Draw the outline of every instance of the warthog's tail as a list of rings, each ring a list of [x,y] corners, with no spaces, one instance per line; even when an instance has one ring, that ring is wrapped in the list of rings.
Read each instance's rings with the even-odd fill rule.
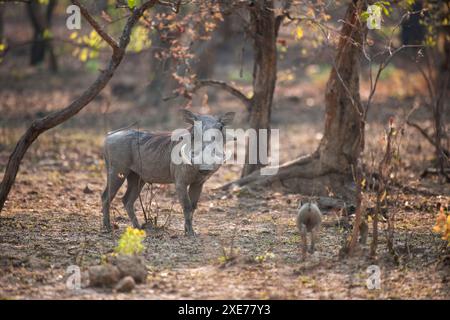
[[[137,121],[133,123],[125,127],[124,127],[111,131],[108,132],[107,135],[110,135],[115,133],[121,131],[128,129],[136,125],[140,121]]]

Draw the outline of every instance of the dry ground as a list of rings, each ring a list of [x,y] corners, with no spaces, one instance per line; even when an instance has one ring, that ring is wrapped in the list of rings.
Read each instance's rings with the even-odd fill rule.
[[[340,260],[338,254],[344,232],[336,227],[324,227],[321,231],[317,252],[305,261],[300,260],[299,238],[294,221],[295,211],[300,195],[271,192],[218,192],[215,188],[238,177],[240,168],[235,166],[222,167],[207,183],[194,219],[194,227],[198,235],[195,239],[183,236],[183,217],[171,186],[159,189],[157,197],[161,225],[169,214],[171,219],[163,229],[147,234],[144,254],[149,270],[148,281],[129,294],[116,294],[106,290],[87,288],[77,291],[68,290],[65,285],[65,269],[74,263],[84,269],[99,262],[113,250],[120,234],[130,222],[118,198],[114,203],[114,220],[118,228],[111,234],[101,233],[100,194],[105,182],[104,165],[101,154],[102,138],[108,129],[122,127],[140,119],[139,127],[150,129],[174,129],[180,125],[175,115],[181,103],[176,107],[162,106],[158,108],[147,106],[140,99],[145,91],[145,83],[136,74],[148,72],[146,65],[147,56],[141,55],[127,60],[102,94],[74,119],[68,123],[43,135],[26,156],[6,206],[0,216],[0,299],[34,298],[121,299],[125,298],[174,299],[191,298],[268,299],[352,298],[405,298],[449,299],[449,265],[445,259],[445,244],[431,231],[440,203],[449,203],[450,186],[438,184],[432,179],[419,180],[420,172],[429,165],[433,156],[431,147],[412,129],[406,128],[401,147],[402,164],[398,171],[399,181],[409,189],[392,189],[392,198],[399,200],[389,210],[396,215],[396,248],[401,258],[398,266],[385,249],[385,224],[381,224],[382,231],[378,260],[372,261],[367,258],[368,247],[363,247],[352,259]],[[25,59],[7,59],[0,75],[0,167],[2,171],[19,134],[31,119],[68,104],[95,76],[83,70],[82,66],[65,69],[58,75],[50,75],[44,70],[24,68]],[[323,126],[323,91],[326,78],[319,67],[297,71],[307,77],[278,86],[273,114],[273,128],[280,128],[280,153],[283,161],[314,150],[320,139]],[[409,74],[399,69],[381,83],[367,131],[366,161],[370,163],[371,154],[378,158],[383,128],[390,116],[402,117],[416,101],[414,95],[423,95],[423,87]],[[213,113],[234,110],[239,112],[238,123],[244,119],[242,108],[232,97],[210,91],[209,102],[205,105],[202,92],[193,103],[196,111]],[[367,267],[375,263],[381,267],[381,290],[366,289]],[[426,110],[417,112],[418,121],[426,126]],[[128,93],[118,96],[113,93],[121,86],[127,87]],[[232,250],[234,259],[225,262],[224,249],[228,256]],[[368,95],[365,81],[362,85],[363,98]],[[216,74],[225,74],[225,69],[217,69]],[[138,217],[143,220],[141,209]],[[333,220],[331,213],[326,219]]]

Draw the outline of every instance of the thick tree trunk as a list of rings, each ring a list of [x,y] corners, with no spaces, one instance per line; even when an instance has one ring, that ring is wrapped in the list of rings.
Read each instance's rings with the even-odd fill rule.
[[[208,79],[213,77],[216,64],[221,57],[221,52],[228,52],[236,47],[236,39],[232,38],[237,35],[234,30],[235,26],[239,24],[239,22],[234,15],[228,14],[223,15],[224,19],[218,26],[209,40],[200,42],[196,51],[196,55],[197,57],[195,66],[196,74],[198,79]],[[219,2],[219,7],[223,7],[223,10],[227,10],[223,3]]]
[[[450,26],[442,26],[440,32],[438,42],[440,43],[439,54],[439,66],[438,74],[436,78],[437,82],[435,86],[436,88],[436,100],[433,106],[433,116],[435,124],[435,135],[436,155],[440,174],[442,178],[442,182],[449,182],[449,176],[446,174],[445,169],[450,163],[448,157],[445,153],[445,148],[443,144],[446,132],[444,117],[448,108],[450,77]]]
[[[171,45],[171,41],[179,39],[181,34],[177,31],[163,32],[152,31],[150,35],[152,43],[151,47],[150,66],[150,81],[146,89],[145,99],[144,99],[146,106],[148,103],[152,106],[158,107],[162,102],[164,97],[171,95],[171,91],[178,85],[172,75],[175,71],[175,65],[172,61],[172,57],[164,57],[169,53]],[[169,13],[170,11],[165,7],[157,7],[151,14],[155,16],[159,13]],[[170,23],[169,21],[162,22],[166,25]]]
[[[171,75],[171,63],[170,59],[161,58],[162,52],[168,50],[171,44],[167,41],[161,40],[159,34],[155,34],[152,40],[152,46],[158,49],[152,50],[150,63],[151,69],[151,81],[147,87],[145,100],[153,106],[158,106],[162,100],[174,86],[174,82]]]
[[[359,87],[359,81],[361,49],[364,37],[364,27],[360,19],[362,8],[362,1],[354,0],[347,11],[339,42],[335,65],[331,72],[326,88],[325,98],[326,110],[324,135],[318,148],[322,171],[341,173],[345,174],[351,172],[351,166],[355,164],[364,147],[364,132],[363,111],[360,100]]]
[[[424,39],[425,33],[425,28],[421,21],[421,13],[418,12],[423,9],[423,5],[421,1],[415,1],[412,6],[411,11],[416,13],[412,14],[402,23],[401,28],[401,37],[403,45],[418,45],[422,43]]]
[[[0,3],[0,44],[4,44],[4,7],[3,3]]]
[[[270,176],[261,176],[259,170],[231,184],[224,186],[225,188],[234,184],[240,186],[249,184],[258,185],[280,185],[290,191],[313,195],[327,195],[331,193],[347,198],[354,199],[355,190],[352,171],[356,164],[364,145],[364,129],[359,90],[359,81],[361,46],[364,37],[365,27],[359,18],[364,5],[362,0],[353,0],[347,11],[342,29],[337,51],[334,67],[330,74],[325,93],[326,112],[325,119],[325,133],[318,148],[313,154],[295,160],[280,166],[277,174]]]
[[[48,51],[50,58],[50,69],[55,72],[58,70],[56,57],[54,54],[53,46],[48,34],[51,26],[53,12],[56,5],[56,1],[52,0],[45,6],[39,3],[35,0],[32,0],[27,7],[29,17],[34,31],[33,42],[31,47],[30,64],[34,66],[44,62],[46,50]]]
[[[268,129],[268,134],[267,136],[270,140],[270,122],[273,97],[276,83],[277,61],[277,54],[276,43],[279,25],[276,18],[273,9],[275,3],[271,0],[258,0],[250,10],[251,25],[253,29],[254,64],[253,75],[253,95],[249,112],[249,125],[251,129],[255,129],[258,134],[258,129]],[[246,176],[264,166],[259,156],[259,135],[258,135],[257,152],[257,163],[253,164],[249,163],[249,145],[246,146],[246,161],[242,173],[242,177]],[[267,144],[266,154],[268,155],[269,145]]]

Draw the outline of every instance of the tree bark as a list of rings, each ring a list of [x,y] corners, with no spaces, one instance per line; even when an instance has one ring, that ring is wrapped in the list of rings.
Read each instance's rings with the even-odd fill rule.
[[[58,70],[56,57],[54,53],[52,42],[48,37],[48,33],[50,29],[51,25],[53,12],[56,5],[56,1],[52,0],[45,6],[39,3],[35,0],[31,0],[28,4],[27,8],[29,17],[34,31],[33,42],[31,47],[30,62],[31,65],[38,65],[44,61],[46,51],[48,51],[50,58],[50,70],[56,72]]]
[[[0,3],[0,44],[4,44],[4,7],[3,3]]]
[[[324,135],[318,149],[322,170],[341,173],[351,173],[351,166],[356,163],[364,147],[364,123],[362,118],[363,112],[360,100],[359,87],[360,60],[362,43],[364,39],[364,27],[360,19],[360,15],[362,11],[362,1],[354,0],[350,5],[347,11],[337,51],[335,66],[332,70],[326,86],[325,100],[326,108]]]
[[[152,43],[151,54],[149,64],[151,72],[151,79],[146,89],[145,100],[144,98],[145,104],[150,103],[150,105],[158,107],[166,96],[177,86],[177,82],[173,78],[172,73],[175,72],[175,66],[171,57],[165,57],[169,52],[172,41],[177,39],[180,37],[180,33],[176,30],[164,33],[155,30],[154,32],[150,32],[150,35]],[[168,13],[170,12],[168,8],[161,6],[156,9],[152,14],[155,15],[158,13]],[[171,22],[163,21],[165,25],[169,24]]]
[[[442,26],[438,38],[440,44],[440,48],[438,48],[440,57],[438,74],[436,78],[437,81],[436,86],[436,100],[433,106],[433,116],[435,124],[435,135],[436,155],[441,176],[443,182],[449,182],[450,180],[449,176],[445,173],[445,168],[450,164],[448,156],[445,153],[445,148],[443,145],[444,136],[446,132],[445,123],[442,118],[445,116],[448,106],[450,75],[450,26]],[[450,5],[450,1],[447,1],[447,9]]]
[[[232,185],[242,186],[247,184],[258,185],[278,185],[291,191],[305,194],[324,195],[335,194],[345,198],[354,199],[355,192],[353,172],[364,146],[364,134],[363,111],[360,100],[359,87],[359,79],[361,48],[365,33],[365,27],[359,18],[364,6],[363,0],[353,0],[350,4],[346,14],[341,32],[334,65],[327,83],[325,95],[326,110],[324,135],[317,150],[312,154],[295,160],[280,166],[277,174],[270,176],[261,176],[259,170],[230,184],[223,186],[226,188]]]
[[[274,0],[258,0],[250,9],[250,22],[252,29],[254,56],[253,83],[253,95],[249,112],[249,127],[257,131],[257,163],[253,164],[249,163],[249,145],[246,146],[246,159],[241,176],[246,176],[257,170],[263,166],[259,154],[259,137],[258,133],[259,129],[268,129],[267,137],[270,142],[270,125],[271,111],[277,75],[277,52],[276,43],[279,25],[274,13]],[[268,142],[266,153],[268,156],[269,148]]]
[[[118,43],[102,30],[101,28],[78,1],[72,0],[73,3],[79,6],[83,15],[102,38],[114,49],[107,68],[103,70],[91,86],[78,98],[66,107],[58,111],[54,112],[43,118],[34,121],[19,140],[9,158],[2,181],[0,185],[0,212],[4,207],[6,200],[15,180],[20,164],[28,149],[39,136],[46,131],[66,121],[75,115],[80,111],[91,101],[98,95],[112,77],[115,71],[121,62],[125,54],[125,50],[130,40],[131,30],[145,11],[156,3],[156,0],[146,2],[138,8],[134,9],[133,13],[128,19]]]

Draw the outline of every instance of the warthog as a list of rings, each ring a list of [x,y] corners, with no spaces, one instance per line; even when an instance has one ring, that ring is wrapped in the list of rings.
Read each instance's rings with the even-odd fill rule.
[[[110,204],[126,178],[127,181],[127,189],[122,201],[134,227],[139,229],[140,225],[134,211],[134,204],[140,193],[145,183],[169,184],[174,183],[177,195],[183,210],[185,221],[185,234],[191,236],[195,235],[192,224],[193,214],[197,206],[204,182],[219,168],[220,164],[207,165],[191,163],[191,157],[185,154],[192,155],[192,150],[186,151],[181,148],[182,159],[187,160],[177,165],[172,158],[172,151],[180,142],[171,140],[171,133],[151,133],[133,130],[122,130],[107,134],[104,151],[107,173],[107,184],[102,196],[103,226],[107,231],[111,231],[110,216]],[[195,114],[187,110],[182,110],[184,121],[192,125],[188,130],[192,145],[194,145],[194,131],[201,129],[201,133],[211,129],[218,129],[222,136],[225,143],[225,126],[229,125],[234,119],[234,113],[230,112],[220,117]],[[201,147],[202,152],[207,145],[215,141],[206,141],[202,140]]]
[[[317,205],[311,202],[307,202],[303,204],[300,201],[298,213],[296,221],[298,229],[301,235],[302,241],[302,248],[303,256],[306,257],[307,243],[307,233],[310,232],[311,234],[311,240],[310,253],[314,252],[316,234],[320,228],[322,220],[322,214],[320,210]]]

